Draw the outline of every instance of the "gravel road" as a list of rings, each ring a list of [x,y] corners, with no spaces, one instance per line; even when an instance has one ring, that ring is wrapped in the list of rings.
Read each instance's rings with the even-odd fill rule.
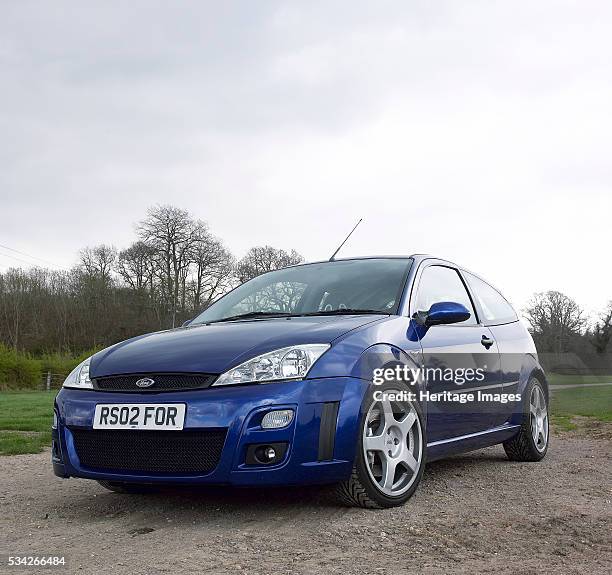
[[[611,509],[612,489],[612,443],[606,433],[597,438],[571,434],[554,437],[546,460],[537,464],[509,463],[500,445],[429,465],[419,490],[405,507],[390,510],[370,511],[338,507],[319,491],[310,489],[234,490],[223,488],[194,493],[167,493],[143,496],[113,495],[92,481],[55,479],[49,465],[49,453],[0,458],[0,553],[23,554],[65,554],[69,562],[67,569],[45,569],[45,573],[56,572],[98,574],[229,573],[279,574],[428,573],[525,573],[612,573]],[[10,573],[26,573],[25,568],[1,568]]]

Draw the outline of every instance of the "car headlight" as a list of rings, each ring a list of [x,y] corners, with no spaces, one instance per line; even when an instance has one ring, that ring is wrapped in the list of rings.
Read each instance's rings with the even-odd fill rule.
[[[85,389],[92,389],[93,385],[89,375],[89,371],[91,358],[88,358],[77,366],[67,377],[63,384],[63,387]]]
[[[330,348],[330,344],[306,344],[282,348],[253,358],[222,374],[213,385],[217,386],[247,383],[265,383],[282,380],[296,380],[305,378],[309,371],[322,354]]]

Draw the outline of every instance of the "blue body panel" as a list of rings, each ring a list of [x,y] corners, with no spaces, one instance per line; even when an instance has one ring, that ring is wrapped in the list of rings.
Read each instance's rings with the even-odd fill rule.
[[[521,393],[534,373],[546,384],[530,335],[518,320],[504,325],[439,325],[426,328],[411,319],[415,284],[420,269],[432,259],[415,255],[397,315],[359,315],[263,319],[196,326],[144,335],[118,344],[94,355],[90,369],[92,378],[123,374],[158,373],[221,373],[257,355],[286,346],[309,343],[329,343],[332,347],[317,361],[304,381],[213,387],[190,391],[126,393],[62,388],[55,403],[59,424],[54,432],[59,454],[54,460],[54,470],[58,476],[120,481],[251,485],[331,483],[347,479],[352,471],[358,441],[363,403],[376,368],[399,364],[414,367],[431,363],[452,366],[453,356],[472,363],[474,367],[486,365],[484,382],[466,384],[466,389],[481,387]],[[215,469],[204,475],[141,474],[130,472],[104,472],[81,466],[70,429],[92,429],[95,406],[100,403],[186,403],[185,429],[228,428],[220,460]],[[512,404],[479,413],[453,410],[427,403],[422,406],[427,423],[427,458],[431,460],[505,441],[517,433],[522,414]],[[282,461],[271,466],[245,465],[247,445],[284,442],[289,445]],[[320,460],[320,438],[324,405],[331,403],[338,404],[332,458]],[[293,422],[284,429],[265,430],[252,422],[260,420],[262,412],[285,408],[296,410]],[[483,335],[495,343],[485,350],[480,343]],[[445,385],[432,383],[430,391],[441,391]]]
[[[220,461],[215,470],[209,474],[180,476],[102,473],[82,467],[73,443],[70,427],[91,428],[96,403],[126,403],[126,395],[121,393],[94,392],[96,400],[92,401],[92,392],[64,389],[57,395],[57,407],[60,414],[60,439],[65,475],[97,479],[171,483],[256,484],[281,484],[324,483],[342,480],[350,472],[357,438],[357,413],[367,382],[352,378],[312,379],[306,382],[285,382],[272,384],[213,388],[200,391],[156,394],[153,398],[149,395],[129,394],[130,403],[143,402],[186,403],[188,407],[185,422],[185,430],[213,427],[229,428]],[[317,449],[322,403],[340,401],[334,457],[331,461],[317,462]],[[243,464],[246,446],[251,443],[286,442],[291,446],[283,462],[273,466],[247,466]],[[264,430],[249,424],[259,411],[273,409],[294,408],[297,416],[289,427],[277,430]]]
[[[254,320],[193,326],[143,335],[117,344],[98,353],[93,356],[90,370],[92,377],[130,373],[180,372],[193,373],[221,373],[249,358],[278,348],[297,344],[314,343],[328,343],[344,333],[363,325],[387,316],[368,315],[364,316],[318,317],[302,317],[265,320]]]

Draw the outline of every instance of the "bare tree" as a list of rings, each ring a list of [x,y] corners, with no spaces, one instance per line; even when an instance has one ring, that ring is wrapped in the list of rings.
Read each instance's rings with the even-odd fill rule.
[[[89,276],[100,280],[104,285],[108,284],[111,278],[111,273],[114,267],[117,256],[117,251],[115,247],[102,244],[92,248],[87,247],[80,251],[80,260],[82,268]]]
[[[153,265],[155,250],[143,242],[138,241],[128,248],[120,252],[117,263],[116,270],[122,279],[135,291],[142,291],[148,289],[152,291],[154,274]]]
[[[191,289],[193,308],[199,310],[208,306],[214,298],[231,288],[233,278],[234,258],[218,239],[205,232],[200,234],[194,244],[190,253],[190,258],[194,268]]]
[[[595,325],[589,341],[594,347],[598,354],[604,354],[612,338],[612,301],[610,301],[605,311],[601,315],[599,320]]]
[[[201,311],[238,283],[235,259],[219,239],[212,236],[204,222],[193,218],[186,211],[170,206],[154,206],[137,228],[139,240],[118,254],[114,246],[102,245],[86,248],[79,252],[79,264],[67,272],[36,268],[26,270],[12,269],[0,274],[0,344],[32,353],[55,351],[82,352],[97,347],[109,345],[135,335],[167,328]],[[261,273],[303,261],[302,257],[294,251],[288,252],[266,246],[252,249],[242,261],[242,278],[247,279]],[[288,282],[260,295],[272,309],[281,309],[292,306],[301,286]]]
[[[14,269],[10,269],[0,277],[0,319],[2,320],[0,324],[0,337],[12,347],[15,349],[19,349],[21,330],[22,332],[22,318],[26,309],[26,298],[27,290],[25,278],[21,270]]]
[[[176,317],[178,306],[185,300],[184,295],[186,284],[187,270],[190,264],[189,254],[195,240],[206,226],[203,222],[193,220],[187,211],[168,205],[159,205],[149,209],[147,216],[137,227],[137,232],[141,240],[154,251],[161,288],[162,299],[171,313],[173,328],[176,324]]]
[[[525,317],[530,324],[531,330],[540,350],[559,353],[568,351],[569,342],[572,337],[581,334],[586,322],[583,312],[577,303],[571,298],[557,291],[548,291],[535,294],[530,301],[524,311]]]
[[[238,263],[236,267],[236,275],[241,284],[261,274],[266,272],[301,263],[304,261],[303,256],[294,250],[289,252],[266,245],[261,247],[253,247],[247,253]]]

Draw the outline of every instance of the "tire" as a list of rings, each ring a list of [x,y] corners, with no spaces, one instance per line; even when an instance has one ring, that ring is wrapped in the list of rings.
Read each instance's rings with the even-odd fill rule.
[[[148,484],[130,483],[123,482],[101,481],[102,480],[96,482],[109,491],[122,494],[143,494],[156,492],[158,490],[152,485]]]
[[[371,385],[363,405],[358,436],[355,461],[350,478],[334,487],[336,498],[345,505],[373,509],[388,508],[403,505],[415,492],[422,477],[425,465],[426,445],[426,429],[421,409],[417,401],[389,401],[383,402],[374,400],[374,392],[392,392],[409,391],[416,392],[416,388],[393,382],[380,385]]]
[[[542,460],[546,455],[549,442],[549,423],[547,397],[544,387],[537,378],[531,378],[526,388],[524,397],[522,421],[519,433],[502,444],[509,461],[534,462]]]

